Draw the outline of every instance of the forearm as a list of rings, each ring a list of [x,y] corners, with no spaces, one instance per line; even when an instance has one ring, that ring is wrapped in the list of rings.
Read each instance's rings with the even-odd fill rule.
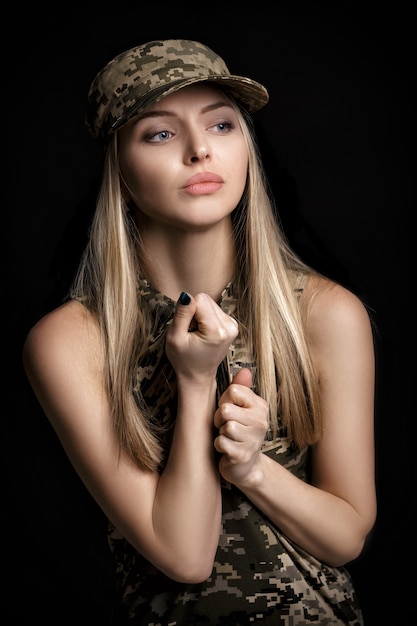
[[[351,504],[339,497],[307,483],[298,478],[280,464],[262,453],[257,464],[243,484],[237,485],[256,506],[270,518],[272,522],[294,542],[321,561],[333,566],[340,566],[356,558],[362,550],[368,529],[366,524]]]
[[[221,503],[220,482],[213,444],[213,414],[215,409],[216,395],[215,382],[209,386],[196,387],[190,386],[186,390],[179,388],[178,411],[172,444],[166,466],[159,479],[153,509],[153,523],[155,534],[160,536],[179,568],[183,568],[187,579],[193,578],[192,572],[199,570],[210,574],[214,556],[218,543],[221,515]]]

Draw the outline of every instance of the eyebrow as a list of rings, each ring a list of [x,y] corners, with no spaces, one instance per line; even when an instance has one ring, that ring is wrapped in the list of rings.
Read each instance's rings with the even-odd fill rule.
[[[148,118],[153,118],[163,116],[170,116],[175,117],[177,114],[169,110],[157,109],[158,110],[146,111],[142,113],[138,116],[137,120]],[[233,108],[231,104],[226,101],[218,101],[206,106],[201,109],[201,113],[205,113],[224,107]]]

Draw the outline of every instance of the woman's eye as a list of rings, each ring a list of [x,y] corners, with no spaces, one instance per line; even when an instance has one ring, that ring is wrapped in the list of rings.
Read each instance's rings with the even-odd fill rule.
[[[164,131],[158,131],[157,133],[150,135],[145,139],[150,142],[162,142],[170,138],[171,137],[171,133],[166,130],[162,130]]]
[[[225,133],[234,128],[233,124],[229,122],[220,122],[215,125],[212,128],[218,132],[223,133]]]

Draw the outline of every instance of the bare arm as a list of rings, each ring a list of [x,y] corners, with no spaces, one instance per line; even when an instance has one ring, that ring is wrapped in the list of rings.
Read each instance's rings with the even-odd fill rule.
[[[77,472],[103,511],[139,552],[170,577],[183,582],[198,582],[209,577],[219,536],[221,505],[218,471],[214,463],[213,430],[216,389],[215,376],[217,367],[237,332],[235,322],[218,309],[213,317],[212,301],[201,295],[192,301],[188,307],[180,307],[169,333],[170,356],[178,375],[179,404],[173,444],[166,467],[162,474],[143,471],[121,450],[112,428],[109,403],[103,384],[103,357],[98,328],[91,315],[77,301],[66,304],[42,319],[29,333],[24,349],[24,362],[28,377],[41,404]],[[202,330],[188,334],[189,323],[194,312],[199,319]]]
[[[225,478],[237,485],[288,537],[322,561],[337,566],[353,560],[360,554],[367,535],[375,522],[376,508],[374,473],[374,356],[372,332],[368,315],[362,303],[352,294],[340,286],[320,290],[315,299],[309,320],[308,334],[313,357],[319,376],[323,417],[323,436],[312,452],[312,485],[303,482],[275,461],[260,452],[262,432],[262,403],[245,384],[231,385],[225,396],[226,415],[222,414],[223,403],[214,419],[224,435],[215,441],[218,451],[228,453],[222,458],[220,469]]]

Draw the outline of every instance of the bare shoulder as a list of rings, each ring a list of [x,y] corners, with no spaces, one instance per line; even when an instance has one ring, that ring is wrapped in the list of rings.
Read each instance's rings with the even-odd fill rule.
[[[98,325],[93,315],[79,301],[69,301],[42,317],[30,330],[26,338],[23,348],[23,361],[26,368],[49,363],[53,364],[55,359],[61,359],[65,354],[65,360],[69,366],[73,360],[80,361],[85,357],[90,359],[94,355],[98,356],[101,344]]]
[[[352,292],[343,286],[323,277],[315,276],[310,276],[305,286],[302,297],[308,310],[307,321],[307,331],[311,349],[322,354],[328,351],[342,350],[347,355],[356,349],[367,346],[371,352],[373,343],[371,319],[363,302]]]
[[[328,323],[355,324],[364,324],[368,326],[370,322],[370,318],[367,309],[361,300],[351,291],[341,285],[323,277],[312,275],[308,279],[304,289],[303,298],[308,300],[307,305],[309,313],[309,323],[313,329],[316,325],[321,326]]]

